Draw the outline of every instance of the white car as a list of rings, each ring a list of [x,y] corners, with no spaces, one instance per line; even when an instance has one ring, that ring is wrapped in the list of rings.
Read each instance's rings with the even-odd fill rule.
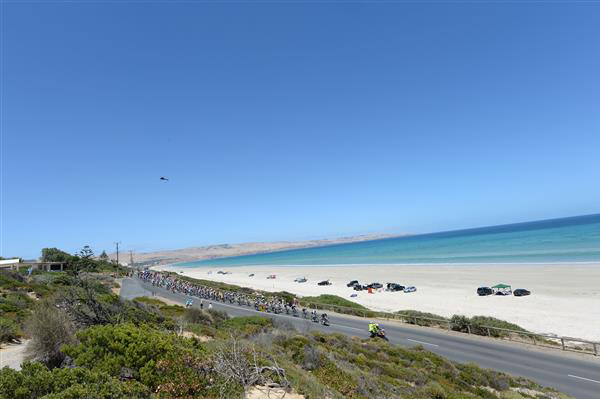
[[[298,278],[294,279],[294,282],[301,283],[305,282],[308,280],[304,277],[296,277]]]
[[[416,292],[416,287],[412,286],[409,286],[407,287],[403,290],[405,294],[406,293]]]

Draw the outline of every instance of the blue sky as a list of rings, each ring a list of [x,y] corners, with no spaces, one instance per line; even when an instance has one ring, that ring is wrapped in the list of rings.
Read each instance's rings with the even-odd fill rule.
[[[309,238],[368,232],[428,232],[600,212],[600,3],[412,3],[158,2],[3,2],[2,7],[2,231],[0,256],[36,257],[41,247],[56,246],[72,252],[89,243],[96,251],[111,250],[118,239],[124,249],[140,251],[229,242]]]

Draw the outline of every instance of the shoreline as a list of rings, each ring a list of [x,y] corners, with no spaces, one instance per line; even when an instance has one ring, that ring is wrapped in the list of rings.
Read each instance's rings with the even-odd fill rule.
[[[540,265],[544,266],[553,265],[600,265],[600,260],[596,261],[565,261],[553,262],[549,261],[543,262],[454,262],[448,262],[400,263],[344,263],[322,264],[283,264],[243,265],[196,265],[192,266],[182,265],[185,263],[223,259],[238,258],[239,256],[228,257],[209,259],[199,259],[195,261],[189,261],[154,265],[148,268],[153,269],[164,267],[179,267],[191,269],[217,268],[221,267],[226,268],[257,267],[338,267],[366,267],[389,266],[478,266],[483,267],[488,265],[517,266]]]
[[[174,264],[151,267],[155,270],[165,270],[195,278],[222,282],[267,291],[287,291],[300,296],[336,295],[355,302],[374,310],[393,312],[409,309],[438,314],[447,318],[459,313],[470,317],[477,315],[489,316],[508,321],[536,333],[576,337],[600,342],[600,284],[600,262],[568,263],[451,264],[357,265],[247,266],[214,267],[208,266],[186,268]],[[365,291],[355,291],[345,286],[348,281],[358,279],[362,284],[394,282],[418,287],[416,293],[384,292],[369,294]],[[513,289],[524,288],[531,290],[532,295],[524,297],[504,296],[479,297],[475,290],[481,286],[491,286],[499,283],[511,284]],[[330,278],[332,286],[318,286],[316,282]],[[309,280],[305,283],[294,283],[293,279],[302,275]],[[268,274],[276,274],[277,278],[273,280],[265,279]],[[232,272],[226,275],[216,274],[218,270]],[[358,294],[353,299],[350,294]]]

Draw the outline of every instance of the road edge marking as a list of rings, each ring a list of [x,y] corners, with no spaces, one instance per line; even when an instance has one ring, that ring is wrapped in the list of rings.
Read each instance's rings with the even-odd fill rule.
[[[587,381],[592,382],[599,384],[600,384],[600,381],[595,380],[587,378],[574,375],[568,374],[568,377],[570,377]]]

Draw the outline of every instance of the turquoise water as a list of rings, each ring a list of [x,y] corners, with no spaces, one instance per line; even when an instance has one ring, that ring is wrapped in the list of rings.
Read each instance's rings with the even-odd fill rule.
[[[431,263],[535,263],[558,262],[600,262],[600,214],[591,215],[455,231],[411,236],[321,247],[294,250],[183,263],[177,265],[184,267],[268,265],[324,265],[347,264],[408,264]]]

